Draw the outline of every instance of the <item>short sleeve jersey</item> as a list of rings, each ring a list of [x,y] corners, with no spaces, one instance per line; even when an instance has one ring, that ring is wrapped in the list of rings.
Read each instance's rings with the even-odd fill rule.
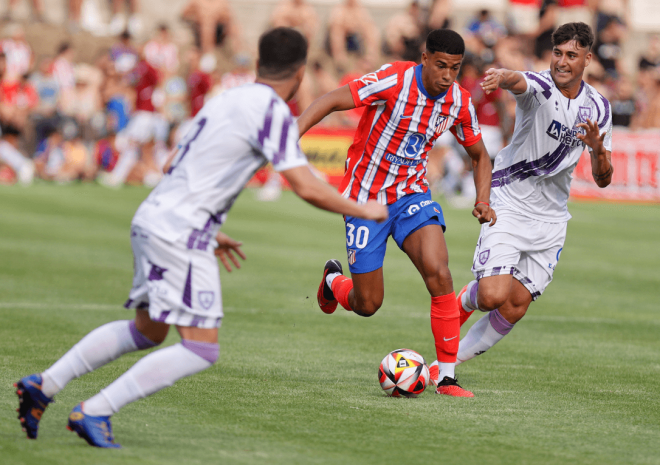
[[[229,90],[209,100],[192,121],[191,128],[182,140],[168,172],[138,209],[132,222],[166,241],[174,242],[182,238],[188,241],[188,248],[200,248],[201,243],[207,244],[214,237],[238,195],[257,170],[270,161],[277,172],[306,165],[308,161],[298,145],[299,131],[287,105],[270,87],[262,84],[250,84]]]
[[[450,130],[462,146],[470,146],[482,139],[475,111],[469,93],[455,82],[445,93],[435,96],[429,95],[422,82],[422,66],[411,62],[396,62],[382,66],[378,71],[366,75],[348,84],[356,107],[366,107],[358,126],[353,143],[349,149],[345,174],[340,187],[343,196],[364,203],[374,199],[385,205],[392,204],[405,195],[428,192],[428,183],[426,179],[427,154],[434,142],[443,132]]]
[[[597,122],[601,134],[606,133],[604,144],[606,150],[612,151],[612,115],[609,101],[584,81],[575,100],[565,97],[554,83],[549,70],[540,73],[528,72],[523,73],[527,84],[526,92],[515,96],[517,102],[515,128],[510,144],[500,151],[495,160],[491,193],[493,205],[502,202],[527,216],[540,221],[555,223],[568,221],[571,217],[567,206],[573,172],[586,145],[576,136],[585,130],[576,126],[588,120]]]

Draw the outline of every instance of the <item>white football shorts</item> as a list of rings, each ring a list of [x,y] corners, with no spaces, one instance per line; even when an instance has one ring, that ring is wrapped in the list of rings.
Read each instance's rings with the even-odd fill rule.
[[[169,129],[167,121],[158,113],[139,110],[134,112],[126,127],[122,132],[125,137],[134,142],[141,144],[145,144],[152,140],[160,141],[164,141],[167,137]]]
[[[181,239],[173,243],[165,241],[139,226],[131,225],[131,242],[134,258],[134,271],[133,286],[129,294],[129,298],[125,305],[126,308],[148,310],[150,317],[153,321],[182,326],[205,328],[219,328],[223,316],[218,262],[213,252],[217,244],[214,238],[200,246],[200,241],[189,241]],[[192,248],[187,247],[190,243],[195,244]]]
[[[551,281],[566,239],[567,223],[548,223],[535,220],[523,215],[507,206],[498,205],[495,209],[497,216],[497,223],[491,227],[487,223],[483,224],[474,256],[472,270],[476,279],[504,274],[510,274],[527,288],[535,301],[542,294]]]

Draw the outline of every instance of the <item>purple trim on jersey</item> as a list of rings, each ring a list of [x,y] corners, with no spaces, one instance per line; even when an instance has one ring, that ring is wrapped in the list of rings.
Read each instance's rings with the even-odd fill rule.
[[[275,165],[286,158],[286,147],[288,139],[288,134],[289,128],[292,122],[292,118],[288,117],[284,120],[282,127],[280,142],[279,150],[273,157],[272,164]]]
[[[131,334],[133,340],[139,350],[147,349],[158,345],[145,336],[136,328],[135,321],[131,320],[129,323],[129,330]]]
[[[263,127],[258,133],[258,139],[259,143],[262,147],[267,137],[269,137],[271,130],[273,115],[273,109],[277,99],[272,98],[269,105],[265,118]]]
[[[590,95],[589,97],[592,101],[597,111],[597,121],[601,119],[601,113],[597,103],[595,99]]]
[[[509,322],[503,317],[499,311],[499,309],[495,309],[489,313],[489,321],[494,330],[500,334],[504,336],[508,334],[515,325]]]
[[[508,167],[494,172],[492,176],[491,188],[501,187],[510,184],[515,181],[522,181],[532,176],[539,176],[548,174],[555,170],[571,151],[571,147],[567,145],[561,144],[553,153],[548,153],[537,160],[528,161],[524,160]]]
[[[164,323],[167,318],[171,313],[171,311],[172,310],[162,311],[158,318],[152,320],[155,322],[157,322]]]
[[[610,111],[609,106],[609,102],[600,94],[598,94],[601,99],[603,102],[604,107],[605,111],[605,116],[603,119],[602,124],[599,123],[599,129],[603,129],[607,122],[609,118]]]
[[[211,343],[195,341],[184,339],[182,339],[181,343],[183,347],[189,350],[205,360],[212,364],[216,362],[219,357],[219,344],[215,343]]]
[[[578,93],[575,98],[576,100],[579,97],[584,88],[584,81],[581,81],[580,89],[579,89]]]
[[[192,303],[191,299],[192,293],[192,285],[191,281],[192,275],[192,263],[189,263],[189,265],[187,277],[182,298],[183,304],[192,309]]]
[[[545,98],[548,99],[551,97],[552,93],[550,89],[550,85],[545,81],[534,73],[529,72],[525,72],[525,75],[532,80],[536,82],[542,87],[543,91],[542,93]]]
[[[124,306],[126,309],[130,309],[131,307],[131,305],[133,301],[134,300],[129,298],[125,303]]]
[[[151,269],[148,278],[149,281],[157,281],[162,280],[164,279],[163,274],[168,270],[166,269],[158,266],[151,262],[149,262],[151,265]]]
[[[477,283],[474,285],[472,287],[469,294],[469,299],[473,307],[477,307],[477,300],[479,283],[477,280]]]

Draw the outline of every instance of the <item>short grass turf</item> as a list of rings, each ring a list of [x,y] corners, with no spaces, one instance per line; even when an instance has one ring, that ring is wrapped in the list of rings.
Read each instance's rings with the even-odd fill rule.
[[[231,212],[224,231],[243,241],[248,259],[239,271],[221,274],[226,316],[220,333],[221,359],[215,366],[149,398],[127,406],[112,419],[116,437],[123,450],[95,450],[65,428],[68,413],[75,404],[94,395],[144,355],[136,352],[70,383],[44,415],[37,441],[26,440],[15,417],[16,397],[11,386],[19,377],[44,370],[89,331],[107,322],[132,316],[121,308],[131,284],[133,270],[128,228],[134,211],[149,191],[142,189],[108,190],[92,185],[55,186],[42,184],[27,188],[0,188],[0,459],[1,464],[303,464],[462,463],[466,464],[559,463],[660,463],[660,304],[659,234],[660,206],[572,204],[568,238],[552,285],[519,325],[494,349],[457,369],[462,385],[476,393],[473,400],[434,395],[431,389],[416,399],[386,398],[377,383],[377,365],[388,352],[404,346],[421,352],[430,363],[435,357],[429,321],[429,298],[420,277],[405,255],[391,241],[385,263],[385,306],[368,320],[339,309],[333,316],[320,313],[314,298],[325,259],[345,257],[342,218],[315,209],[286,192],[277,203],[257,203],[252,190],[243,193]],[[467,282],[479,227],[468,211],[445,208],[450,264],[457,290]],[[165,345],[179,341],[172,331]],[[462,331],[480,317],[475,314]]]

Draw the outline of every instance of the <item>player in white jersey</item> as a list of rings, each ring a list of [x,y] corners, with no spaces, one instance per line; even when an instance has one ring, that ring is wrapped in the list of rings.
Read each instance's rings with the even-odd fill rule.
[[[151,348],[163,342],[171,325],[175,325],[182,342],[154,352],[145,357],[98,394],[75,407],[69,416],[69,427],[93,446],[111,448],[121,447],[113,439],[110,417],[125,405],[172,385],[175,381],[213,366],[219,355],[218,330],[223,317],[217,254],[229,272],[232,265],[240,267],[234,253],[245,259],[239,243],[219,231],[233,202],[255,172],[268,162],[287,179],[295,193],[317,207],[334,212],[379,221],[387,220],[387,208],[375,202],[359,205],[342,197],[312,174],[298,144],[298,127],[285,102],[294,95],[304,75],[307,50],[306,40],[294,29],[278,28],[263,35],[260,40],[257,83],[233,89],[209,101],[197,115],[180,149],[168,161],[165,177],[138,209],[131,225],[131,240],[135,262],[133,286],[125,307],[137,309],[135,319],[111,322],[92,331],[45,372],[24,377],[16,385],[19,398],[19,419],[29,438],[36,438],[42,413],[53,398],[68,382],[102,366],[129,352]]]
[[[489,313],[472,326],[460,343],[457,359],[457,365],[482,354],[504,337],[525,314],[530,304],[540,296],[551,281],[564,244],[567,222],[571,217],[567,209],[572,173],[585,147],[590,151],[593,176],[598,186],[603,188],[610,184],[612,175],[611,154],[612,115],[609,102],[592,87],[582,80],[584,69],[591,62],[594,36],[589,26],[583,23],[567,23],[558,28],[552,36],[554,46],[550,70],[539,73],[492,69],[488,71],[482,87],[487,94],[499,88],[511,91],[517,102],[515,128],[511,143],[497,155],[492,178],[491,203],[498,216],[498,222],[491,227],[483,224],[474,257],[472,270],[476,279],[465,286],[457,298],[463,324],[475,309]]]

